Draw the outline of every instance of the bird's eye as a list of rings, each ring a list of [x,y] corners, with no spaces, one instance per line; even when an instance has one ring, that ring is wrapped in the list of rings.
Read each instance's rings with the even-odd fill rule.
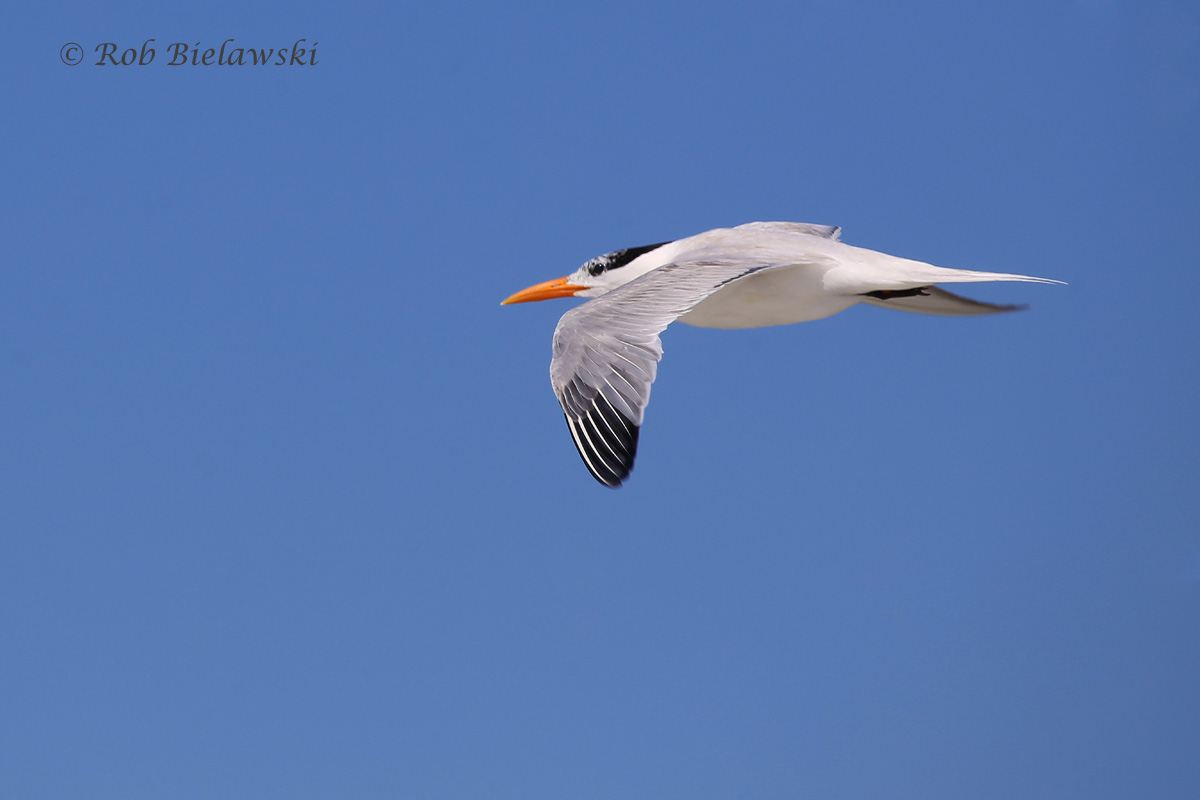
[[[662,242],[649,245],[623,249],[599,256],[587,262],[584,267],[588,274],[594,277],[611,270],[623,267],[642,255],[660,247],[670,242]]]

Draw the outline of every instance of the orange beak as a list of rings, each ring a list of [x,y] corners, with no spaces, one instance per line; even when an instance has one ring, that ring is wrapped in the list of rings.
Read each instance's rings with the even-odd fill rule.
[[[588,287],[571,284],[567,282],[567,277],[547,281],[527,288],[514,294],[503,301],[501,305],[543,300],[562,297],[569,297]]]

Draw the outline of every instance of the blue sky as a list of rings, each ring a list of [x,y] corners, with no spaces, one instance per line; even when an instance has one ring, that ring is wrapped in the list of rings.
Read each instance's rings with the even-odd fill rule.
[[[1200,777],[1199,327],[1191,284],[1200,245],[1200,11],[1194,3],[1109,1],[971,6],[950,3],[258,4],[47,4],[7,12],[0,161],[0,795],[7,797],[837,798],[1190,797]],[[500,299],[608,250],[773,218],[844,226],[844,241],[946,266],[1044,275],[1070,284],[972,286],[972,297],[1032,306],[994,319],[938,319],[861,307],[817,323],[744,332],[671,327],[632,480],[617,493],[597,485],[579,462],[548,383],[551,332],[570,301],[500,308]],[[217,47],[228,38],[253,49],[316,43],[316,66],[167,66],[171,42]],[[96,44],[138,48],[152,37],[159,53],[147,66],[94,66]],[[59,59],[69,41],[90,57],[73,67]]]

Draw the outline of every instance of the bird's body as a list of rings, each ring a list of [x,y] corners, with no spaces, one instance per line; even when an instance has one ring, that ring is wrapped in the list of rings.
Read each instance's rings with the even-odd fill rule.
[[[979,303],[936,288],[933,284],[990,281],[1058,282],[1024,275],[948,269],[840,243],[839,228],[799,223],[757,222],[726,229],[717,229],[675,241],[618,251],[590,260],[569,277],[537,285],[506,299],[505,304],[568,295],[595,299],[564,314],[555,332],[551,378],[576,444],[589,470],[600,482],[616,487],[629,475],[636,452],[638,431],[662,351],[658,334],[674,320],[702,327],[734,329],[790,324],[828,317],[861,302],[913,312],[943,315],[978,315],[1014,310],[1019,307]]]

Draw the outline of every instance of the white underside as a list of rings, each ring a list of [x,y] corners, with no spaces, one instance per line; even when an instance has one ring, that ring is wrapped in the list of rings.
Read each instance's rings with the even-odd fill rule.
[[[831,294],[823,285],[824,272],[806,264],[757,273],[730,284],[701,302],[679,318],[679,322],[699,327],[733,329],[785,325],[825,318],[849,308],[860,301],[857,296]]]

